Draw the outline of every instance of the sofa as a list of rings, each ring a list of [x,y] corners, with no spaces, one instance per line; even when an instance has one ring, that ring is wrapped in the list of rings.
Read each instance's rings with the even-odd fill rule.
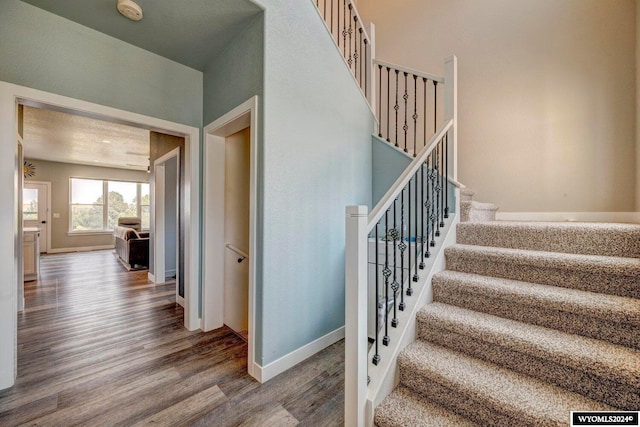
[[[139,218],[134,218],[129,217],[125,218],[120,218],[118,222],[118,226],[114,227],[113,233],[115,246],[115,252],[117,256],[128,269],[138,269],[147,268],[149,264],[149,232],[141,232],[141,224]]]

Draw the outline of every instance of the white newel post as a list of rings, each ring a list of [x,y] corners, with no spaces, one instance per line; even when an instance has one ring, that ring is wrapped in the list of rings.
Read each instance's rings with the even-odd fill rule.
[[[369,101],[371,108],[375,110],[376,106],[375,75],[375,66],[373,62],[375,58],[375,26],[371,21],[366,25],[365,29],[370,38],[369,43],[367,46],[367,58],[368,63],[366,65],[369,71],[369,79],[366,96]]]
[[[457,155],[458,157],[457,148],[457,78],[458,80],[457,63],[457,57],[453,55],[445,59],[445,120],[453,119],[453,124],[449,136],[452,149],[452,154],[449,159],[449,166],[452,173],[450,177],[457,181],[458,180],[457,167]]]
[[[345,426],[352,427],[360,427],[365,425],[365,413],[367,393],[367,271],[367,240],[368,208],[364,206],[347,206],[346,211],[345,293]]]

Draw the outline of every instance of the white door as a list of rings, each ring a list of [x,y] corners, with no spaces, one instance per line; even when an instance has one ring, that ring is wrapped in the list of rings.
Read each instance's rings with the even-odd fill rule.
[[[25,228],[30,227],[36,227],[40,229],[39,247],[41,253],[46,253],[49,246],[47,240],[49,235],[48,230],[49,225],[47,221],[49,205],[48,195],[49,191],[49,183],[36,183],[25,181],[23,188],[23,223]]]

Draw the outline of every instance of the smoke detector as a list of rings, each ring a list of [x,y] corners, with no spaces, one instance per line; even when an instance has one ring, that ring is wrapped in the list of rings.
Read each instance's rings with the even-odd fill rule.
[[[143,18],[143,14],[142,9],[139,5],[132,0],[117,0],[117,8],[120,13],[124,16],[131,20],[135,21],[139,21]]]

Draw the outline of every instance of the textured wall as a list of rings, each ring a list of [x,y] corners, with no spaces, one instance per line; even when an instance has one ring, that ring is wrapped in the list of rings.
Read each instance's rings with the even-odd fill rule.
[[[475,191],[477,199],[498,203],[503,211],[558,211],[563,212],[634,211],[635,184],[635,2],[631,0],[610,1],[596,0],[408,0],[400,2],[377,0],[359,0],[358,5],[364,20],[376,23],[377,56],[381,59],[440,74],[443,70],[443,58],[453,53],[459,58],[459,180]]]
[[[371,204],[371,134],[373,130],[373,117],[323,24],[312,1],[261,0],[256,2],[265,6],[265,36],[264,137],[262,141],[262,169],[260,173],[262,184],[262,202],[259,212],[263,222],[259,247],[262,257],[258,264],[258,317],[263,322],[257,336],[257,361],[263,366],[343,326],[344,322],[344,237],[345,205]]]

